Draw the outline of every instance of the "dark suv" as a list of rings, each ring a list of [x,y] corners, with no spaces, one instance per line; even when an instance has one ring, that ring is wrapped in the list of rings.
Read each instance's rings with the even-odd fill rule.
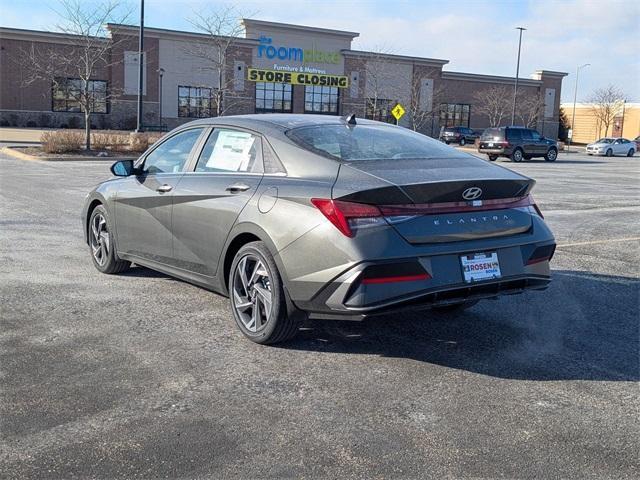
[[[544,157],[546,161],[554,162],[557,158],[558,152],[558,147],[557,142],[542,136],[535,130],[521,127],[500,127],[486,129],[481,136],[478,148],[478,152],[488,154],[489,160],[494,161],[499,157],[507,157],[516,162],[535,157]]]
[[[446,127],[441,130],[439,140],[443,141],[448,144],[453,142],[454,143],[458,143],[461,147],[468,143],[473,144],[480,135],[470,128],[464,127]]]

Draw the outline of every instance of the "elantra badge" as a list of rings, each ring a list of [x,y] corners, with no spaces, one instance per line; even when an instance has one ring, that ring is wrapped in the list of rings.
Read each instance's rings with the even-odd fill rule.
[[[475,200],[479,198],[482,194],[482,190],[478,187],[470,187],[463,191],[462,195],[463,199],[468,200]]]

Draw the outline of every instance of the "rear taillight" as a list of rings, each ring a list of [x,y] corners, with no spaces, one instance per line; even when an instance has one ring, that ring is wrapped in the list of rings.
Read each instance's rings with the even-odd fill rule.
[[[378,206],[338,200],[313,198],[310,202],[319,209],[328,220],[346,236],[353,237],[357,229],[403,222],[424,215],[471,212],[517,208],[527,208],[544,219],[531,194],[524,197],[501,199],[480,200],[461,202],[453,202],[422,204],[384,205]]]
[[[311,198],[311,203],[318,208],[329,221],[342,233],[348,237],[353,237],[355,233],[354,229],[372,226],[383,225],[385,222],[382,214],[376,206],[330,199]]]

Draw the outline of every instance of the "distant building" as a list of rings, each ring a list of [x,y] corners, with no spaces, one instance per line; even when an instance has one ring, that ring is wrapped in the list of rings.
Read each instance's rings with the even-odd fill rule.
[[[503,86],[509,106],[501,124],[509,124],[514,78],[442,70],[449,60],[384,54],[353,50],[350,43],[359,33],[244,19],[246,38],[234,39],[233,53],[228,59],[224,74],[233,76],[233,87],[226,92],[227,114],[283,112],[343,115],[350,113],[393,123],[391,109],[400,102],[408,112],[398,123],[412,128],[419,112],[429,112],[420,120],[419,131],[436,136],[442,126],[467,126],[473,128],[491,127],[488,117],[480,111],[477,95],[496,86]],[[215,115],[211,99],[219,85],[217,74],[200,58],[192,54],[194,45],[201,45],[208,37],[202,34],[154,28],[145,28],[144,125],[165,124],[172,127],[195,118]],[[63,51],[75,39],[65,34],[0,27],[0,123],[6,126],[64,126],[83,125],[78,104],[64,91],[43,80],[24,87],[25,66],[20,54],[31,48],[58,48]],[[138,79],[138,27],[126,25],[107,25],[111,37],[118,46],[110,53],[114,66],[100,71],[92,87],[99,91],[121,92],[117,97],[96,102],[93,121],[98,128],[134,128],[136,121],[136,98]],[[563,72],[538,70],[528,78],[519,79],[519,93],[539,100],[540,107],[533,124],[546,136],[557,137]],[[161,69],[163,73],[161,96],[159,73]],[[67,78],[67,84],[73,87],[74,78]],[[160,97],[162,101],[162,120],[159,116]]]
[[[616,115],[612,123],[606,131],[604,125],[598,119],[594,111],[596,107],[592,104],[586,103],[578,103],[576,106],[575,125],[573,129],[572,143],[587,144],[600,138],[608,136],[615,137],[624,137],[631,140],[640,135],[640,103],[626,103],[621,107],[618,115]],[[569,123],[571,123],[573,114],[573,103],[563,103],[561,107],[564,111]]]

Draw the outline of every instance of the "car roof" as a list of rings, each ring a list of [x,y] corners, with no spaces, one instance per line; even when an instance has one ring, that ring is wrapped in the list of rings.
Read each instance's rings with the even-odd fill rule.
[[[323,125],[343,125],[345,121],[343,117],[332,115],[308,114],[287,114],[283,113],[275,114],[258,114],[236,115],[220,117],[213,117],[194,121],[189,123],[189,125],[232,125],[241,127],[257,129],[268,128],[276,128],[280,130],[286,130],[299,127]],[[356,118],[357,124],[364,124],[387,125],[383,123],[360,118]]]

